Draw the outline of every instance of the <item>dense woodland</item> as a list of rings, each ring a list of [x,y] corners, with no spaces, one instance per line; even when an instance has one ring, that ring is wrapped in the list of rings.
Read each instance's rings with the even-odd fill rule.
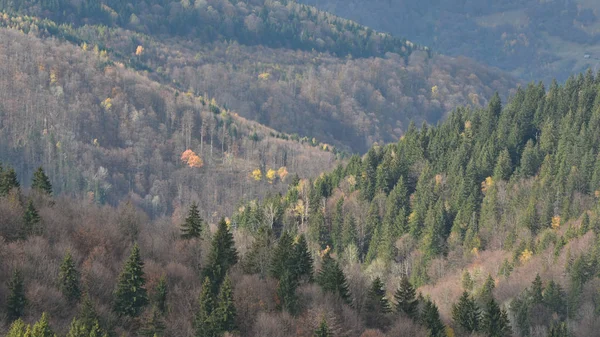
[[[30,189],[23,188],[14,169],[4,164],[0,180],[1,296],[4,329],[11,336],[22,336],[30,325],[34,336],[50,336],[49,331],[71,336],[112,335],[217,336],[225,334],[259,336],[392,336],[408,334],[418,336],[591,336],[598,328],[600,212],[597,205],[600,186],[599,143],[600,113],[599,78],[590,72],[570,79],[562,86],[533,84],[519,90],[504,106],[496,95],[485,109],[459,108],[437,126],[411,127],[398,143],[373,147],[364,157],[354,156],[347,163],[314,179],[290,179],[287,193],[249,202],[220,221],[206,221],[193,202],[174,215],[151,220],[131,203],[125,201],[117,208],[96,205],[93,201],[56,196],[51,180],[40,167],[33,176]]]

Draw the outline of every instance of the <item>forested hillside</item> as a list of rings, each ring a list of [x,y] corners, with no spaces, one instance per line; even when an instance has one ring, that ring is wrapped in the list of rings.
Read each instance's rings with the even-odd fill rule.
[[[398,143],[372,147],[364,157],[354,156],[345,164],[314,179],[291,179],[287,193],[247,203],[216,225],[199,213],[195,203],[176,214],[151,221],[129,202],[116,208],[96,206],[92,201],[53,197],[52,182],[40,168],[33,177],[32,190],[21,188],[14,169],[4,164],[0,182],[0,272],[3,332],[11,326],[9,336],[22,336],[28,323],[41,336],[50,331],[69,336],[113,335],[184,336],[314,336],[592,336],[598,329],[599,250],[600,216],[597,199],[600,192],[600,80],[592,72],[569,79],[563,86],[534,84],[519,90],[504,106],[496,95],[486,109],[459,108],[436,126],[411,127]]]
[[[436,122],[456,105],[485,105],[496,90],[506,97],[516,82],[510,76],[463,58],[454,59],[431,53],[428,49],[303,5],[292,2],[211,0],[207,1],[159,1],[105,2],[98,8],[83,2],[76,6],[66,1],[5,1],[0,4],[0,9],[7,12],[1,24],[29,33],[59,37],[89,48],[96,46],[107,51],[109,57],[146,74],[154,80],[198,95],[213,97],[222,105],[246,118],[254,120],[280,131],[320,140],[349,151],[364,152],[375,142],[396,141],[406,129],[410,120]],[[47,20],[21,16],[25,14],[36,15]],[[73,22],[72,26],[60,25]]]
[[[510,0],[497,1],[491,0],[391,0],[301,0],[299,1],[353,20],[382,31],[402,36],[409,36],[418,43],[429,46],[435,50],[448,55],[463,55],[510,72],[526,80],[543,80],[549,84],[554,77],[564,82],[571,73],[583,71],[589,67],[597,68],[600,57],[598,42],[600,38],[600,22],[598,18],[599,2],[586,0],[560,1]]]

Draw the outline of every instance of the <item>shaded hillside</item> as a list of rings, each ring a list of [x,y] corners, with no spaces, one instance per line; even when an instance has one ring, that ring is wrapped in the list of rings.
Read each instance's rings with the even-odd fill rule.
[[[332,165],[335,156],[321,147],[302,143],[222,108],[212,99],[181,93],[152,81],[112,62],[106,54],[51,40],[44,40],[6,29],[0,29],[0,158],[16,167],[21,178],[29,178],[38,165],[45,166],[58,194],[86,195],[97,202],[115,204],[128,197],[154,215],[169,213],[192,200],[200,201],[204,212],[230,212],[239,200],[264,194],[269,189],[282,187],[285,179],[273,179],[273,186],[265,180],[256,181],[249,176],[253,170],[260,169],[262,174],[285,167],[289,174],[312,175]],[[187,148],[193,150],[203,162],[192,165],[182,162],[181,156]]]
[[[316,138],[341,148],[363,152],[375,142],[397,141],[411,119],[435,123],[457,104],[485,105],[496,90],[505,96],[516,83],[511,77],[462,58],[454,59],[430,53],[407,42],[374,32],[367,28],[306,6],[301,6],[291,2],[284,6],[277,2],[232,2],[215,0],[190,12],[200,15],[210,9],[215,11],[209,20],[194,21],[180,31],[152,28],[152,24],[166,21],[159,19],[161,12],[181,6],[180,2],[167,2],[154,5],[152,11],[141,5],[135,9],[141,23],[135,25],[115,19],[109,22],[109,26],[97,25],[95,20],[82,21],[91,25],[57,26],[51,22],[11,16],[4,20],[4,25],[47,35],[59,36],[79,44],[98,45],[109,52],[110,57],[138,70],[147,71],[153,79],[199,95],[207,94],[241,115],[287,133]],[[247,25],[258,25],[257,36],[269,36],[271,30],[279,31],[277,22],[293,16],[294,27],[301,27],[291,35],[269,38],[282,44],[250,42],[235,27],[225,28],[231,21],[242,20]],[[322,48],[304,48],[293,41],[306,33],[314,37],[308,40],[322,41]],[[19,10],[59,20],[65,19],[33,5]],[[209,39],[196,32],[206,25],[213,31],[222,32]],[[369,45],[369,53],[353,52],[352,47]],[[345,38],[349,41],[343,52],[336,45]],[[139,45],[144,48],[142,55],[136,55]],[[363,42],[367,35],[370,42]]]
[[[372,1],[302,0],[302,2],[353,20],[379,30],[403,36],[410,36],[414,40],[444,54],[468,56],[486,64],[498,67],[526,80],[544,80],[547,84],[554,78],[564,81],[570,74],[598,67],[600,52],[597,46],[600,38],[600,22],[598,18],[599,2],[586,0],[560,1],[515,0],[507,1],[433,0],[419,1],[415,0],[401,1],[376,0]]]

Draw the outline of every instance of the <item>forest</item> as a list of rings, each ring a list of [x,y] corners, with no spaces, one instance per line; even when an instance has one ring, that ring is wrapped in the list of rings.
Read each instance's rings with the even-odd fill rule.
[[[286,192],[247,202],[231,214],[220,214],[217,221],[206,221],[193,201],[182,211],[153,220],[130,202],[123,201],[118,207],[98,205],[91,200],[56,195],[50,178],[38,167],[28,188],[23,188],[11,165],[3,165],[0,188],[1,288],[3,326],[9,336],[24,336],[30,328],[33,336],[89,336],[93,335],[204,336],[238,335],[249,336],[393,336],[409,334],[417,336],[592,336],[598,327],[600,213],[597,200],[600,194],[600,95],[600,77],[591,72],[570,78],[564,85],[531,84],[518,90],[505,105],[496,94],[486,108],[457,108],[446,121],[416,128],[414,123],[397,143],[372,147],[364,156],[356,156],[313,179],[291,178]]]

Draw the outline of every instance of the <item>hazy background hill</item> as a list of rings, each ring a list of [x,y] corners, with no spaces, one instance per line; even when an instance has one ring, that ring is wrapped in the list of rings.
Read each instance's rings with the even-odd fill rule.
[[[526,80],[543,80],[548,83],[554,78],[564,81],[570,74],[590,68],[597,69],[600,61],[600,50],[597,45],[600,38],[600,23],[598,19],[600,2],[587,0],[559,1],[515,0],[498,1],[490,0],[375,0],[371,1],[353,0],[300,0],[302,2],[353,20],[379,30],[403,36],[410,36],[415,42],[427,45],[444,54],[468,56],[482,62],[508,71]]]

